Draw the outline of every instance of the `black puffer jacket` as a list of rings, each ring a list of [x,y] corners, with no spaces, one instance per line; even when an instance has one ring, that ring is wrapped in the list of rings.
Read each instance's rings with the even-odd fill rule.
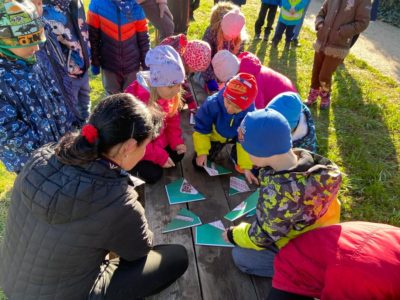
[[[9,211],[5,239],[0,251],[0,285],[10,299],[86,299],[94,283],[105,255],[110,251],[115,252],[124,259],[131,261],[147,255],[152,244],[152,233],[148,228],[143,208],[137,200],[138,195],[135,191],[130,177],[110,168],[97,160],[81,168],[61,164],[54,155],[54,145],[46,145],[38,150],[16,179]]]

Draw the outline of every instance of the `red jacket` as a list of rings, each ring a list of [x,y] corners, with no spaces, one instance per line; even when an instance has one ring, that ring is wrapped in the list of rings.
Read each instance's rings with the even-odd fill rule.
[[[293,92],[297,93],[297,89],[288,77],[270,68],[263,66],[261,62],[257,56],[251,53],[247,52],[243,52],[238,56],[241,61],[239,68],[239,72],[243,72],[252,74],[256,77],[258,89],[258,93],[254,103],[257,109],[261,109],[265,108],[268,103],[276,96],[281,93],[286,92]]]
[[[322,300],[329,299],[386,299],[400,299],[400,229],[389,225],[363,222],[349,222],[320,228],[310,231],[289,242],[277,255],[274,262],[275,272],[273,280],[273,287],[280,290],[306,296],[318,298]]]
[[[167,151],[165,149],[168,145],[173,150],[175,150],[177,146],[184,143],[182,136],[182,130],[180,126],[180,116],[178,112],[171,116],[168,114],[171,100],[159,98],[157,102],[160,107],[165,113],[164,123],[159,136],[147,145],[145,154],[142,160],[148,160],[162,166],[166,163],[169,156]],[[124,91],[137,97],[138,99],[147,104],[151,93],[137,81],[135,81]]]

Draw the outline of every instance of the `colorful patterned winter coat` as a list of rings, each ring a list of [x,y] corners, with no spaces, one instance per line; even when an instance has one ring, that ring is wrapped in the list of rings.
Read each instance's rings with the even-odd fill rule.
[[[64,97],[54,76],[46,67],[39,55],[36,63],[31,65],[22,60],[12,61],[0,57],[0,158],[8,170],[12,172],[20,172],[34,150],[47,143],[57,141],[67,132],[71,130],[76,121],[75,117],[68,108],[65,102]]]
[[[257,207],[257,219],[253,224],[243,223],[230,229],[227,234],[230,240],[240,247],[261,250],[274,243],[278,248],[282,248],[288,241],[305,232],[315,228],[338,223],[340,218],[340,205],[337,196],[342,180],[341,173],[336,165],[326,158],[302,149],[294,149],[298,159],[298,165],[292,170],[277,172],[270,168],[260,169],[260,192]]]
[[[82,0],[43,0],[44,7],[43,16],[46,23],[50,25],[53,33],[57,36],[63,50],[69,75],[72,77],[80,77],[86,72],[90,65],[90,60],[89,39],[88,30],[86,22],[86,17]]]
[[[308,107],[303,104],[302,107],[302,112],[300,118],[299,124],[295,130],[292,134],[292,138],[293,148],[302,148],[308,150],[312,152],[317,152],[317,140],[315,126],[311,113]],[[301,134],[304,132],[306,134]],[[299,138],[296,136],[299,135]]]

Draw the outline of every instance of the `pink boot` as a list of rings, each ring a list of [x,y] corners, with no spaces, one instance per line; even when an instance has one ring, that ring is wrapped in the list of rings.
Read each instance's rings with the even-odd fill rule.
[[[307,99],[305,102],[306,105],[309,106],[310,106],[316,102],[320,93],[319,89],[315,89],[311,88]]]
[[[330,92],[327,92],[325,91],[320,93],[321,96],[320,109],[323,110],[329,109],[330,103]]]

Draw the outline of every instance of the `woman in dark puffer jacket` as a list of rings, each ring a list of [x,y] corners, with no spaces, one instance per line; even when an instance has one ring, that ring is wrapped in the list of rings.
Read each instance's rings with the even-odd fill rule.
[[[82,131],[68,134],[57,144],[48,144],[37,150],[15,181],[4,242],[0,251],[0,285],[9,299],[137,299],[156,293],[168,286],[184,273],[188,264],[186,249],[179,245],[163,245],[153,246],[153,233],[149,230],[143,207],[140,203],[135,188],[139,181],[128,173],[143,156],[146,146],[158,130],[160,121],[139,101],[129,94],[118,94],[105,98],[96,108]],[[107,259],[109,251],[116,253],[120,258]]]

